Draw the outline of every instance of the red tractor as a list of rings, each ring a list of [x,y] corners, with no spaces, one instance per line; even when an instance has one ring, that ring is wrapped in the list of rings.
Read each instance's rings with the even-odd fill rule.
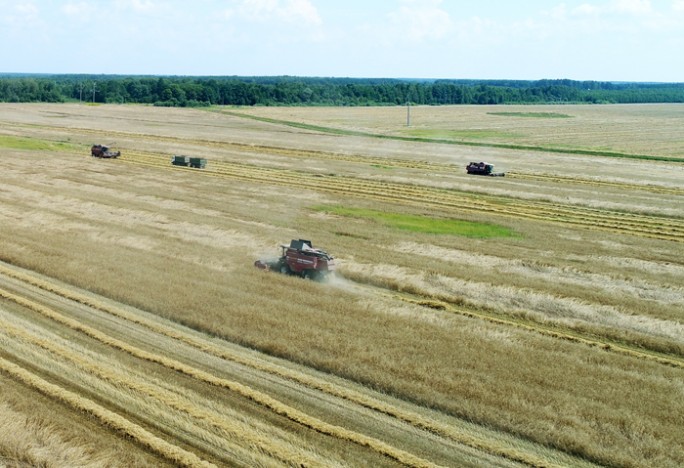
[[[311,241],[302,239],[296,240],[293,239],[289,245],[281,245],[282,251],[282,256],[278,258],[268,259],[262,259],[255,261],[254,266],[259,269],[279,271],[284,274],[299,276],[307,279],[318,280],[322,280],[335,271],[336,265],[333,257],[323,250],[313,248]]]

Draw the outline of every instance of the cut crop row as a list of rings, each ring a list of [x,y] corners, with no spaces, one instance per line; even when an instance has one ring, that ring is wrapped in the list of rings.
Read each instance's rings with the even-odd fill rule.
[[[473,194],[452,190],[344,176],[336,176],[222,161],[214,161],[211,168],[204,171],[207,175],[309,189],[319,191],[423,206],[430,205],[436,208],[445,208],[461,211],[492,214],[566,224],[680,242],[684,242],[684,221],[677,218],[607,210],[564,204]],[[124,161],[159,167],[170,167],[169,163],[152,155],[132,153]]]
[[[166,336],[217,357],[302,384],[308,387],[348,401],[397,419],[422,430],[428,431],[463,445],[500,457],[534,466],[547,465],[548,461],[530,453],[523,452],[516,448],[505,446],[500,442],[470,433],[466,430],[431,419],[403,408],[399,408],[365,393],[339,386],[313,376],[263,360],[259,360],[246,353],[239,353],[198,337],[133,314],[122,309],[40,279],[0,265],[0,274],[10,277],[50,292],[144,327],[157,334]],[[348,434],[347,439],[378,450],[388,456],[400,460],[402,454],[390,454],[388,448],[375,447],[374,443],[361,443],[356,436]],[[200,375],[200,380],[208,381],[216,379],[204,376],[203,370],[181,369],[181,373]],[[86,326],[85,333],[105,343],[109,340],[95,331],[88,331]],[[68,319],[55,319],[75,329],[85,327],[73,323]],[[20,299],[4,293],[5,297],[16,302],[25,302]],[[120,343],[110,344],[122,350],[127,345]],[[43,308],[36,304],[31,307],[39,313]],[[179,371],[180,363],[168,366]],[[54,314],[49,311],[43,314],[54,319]],[[162,363],[163,359],[159,358],[147,360]],[[304,424],[318,430],[314,425]],[[334,435],[332,428],[329,435]],[[130,353],[136,355],[135,350]]]

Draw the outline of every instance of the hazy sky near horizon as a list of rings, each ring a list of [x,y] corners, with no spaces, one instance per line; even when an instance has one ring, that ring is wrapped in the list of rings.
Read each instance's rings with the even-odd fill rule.
[[[684,0],[529,0],[522,2],[490,0],[193,0],[0,0],[0,72],[171,75],[283,75],[353,77],[512,79],[564,78],[581,80],[684,82]]]

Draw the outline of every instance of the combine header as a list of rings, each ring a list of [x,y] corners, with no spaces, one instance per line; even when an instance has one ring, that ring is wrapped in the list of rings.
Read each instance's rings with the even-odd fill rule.
[[[485,162],[470,162],[466,167],[467,173],[473,175],[494,176],[498,176],[502,177],[506,174],[502,172],[498,173],[493,173],[494,166]]]
[[[255,261],[254,266],[257,268],[269,271],[274,270],[283,274],[299,276],[303,278],[315,280],[322,280],[335,271],[336,267],[334,258],[326,252],[319,249],[313,248],[311,241],[302,239],[296,240],[293,239],[289,245],[281,245],[282,251],[282,256],[278,258],[268,259],[262,259]]]

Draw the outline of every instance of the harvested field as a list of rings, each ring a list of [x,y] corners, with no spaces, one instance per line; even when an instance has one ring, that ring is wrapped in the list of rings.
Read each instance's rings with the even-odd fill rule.
[[[414,126],[405,128],[405,108],[216,108],[197,110],[126,106],[1,104],[0,115],[0,431],[17,435],[0,439],[0,465],[89,466],[227,465],[254,466],[551,466],[676,466],[684,464],[684,384],[684,217],[683,106],[600,106],[448,107],[412,109]],[[337,257],[341,274],[324,284],[253,269],[254,259],[274,255],[292,238],[307,238]],[[470,161],[486,160],[509,173],[503,178],[467,176],[464,167]],[[207,158],[205,170],[171,166],[173,153]],[[89,157],[92,143],[106,144],[123,153],[115,161]]]

